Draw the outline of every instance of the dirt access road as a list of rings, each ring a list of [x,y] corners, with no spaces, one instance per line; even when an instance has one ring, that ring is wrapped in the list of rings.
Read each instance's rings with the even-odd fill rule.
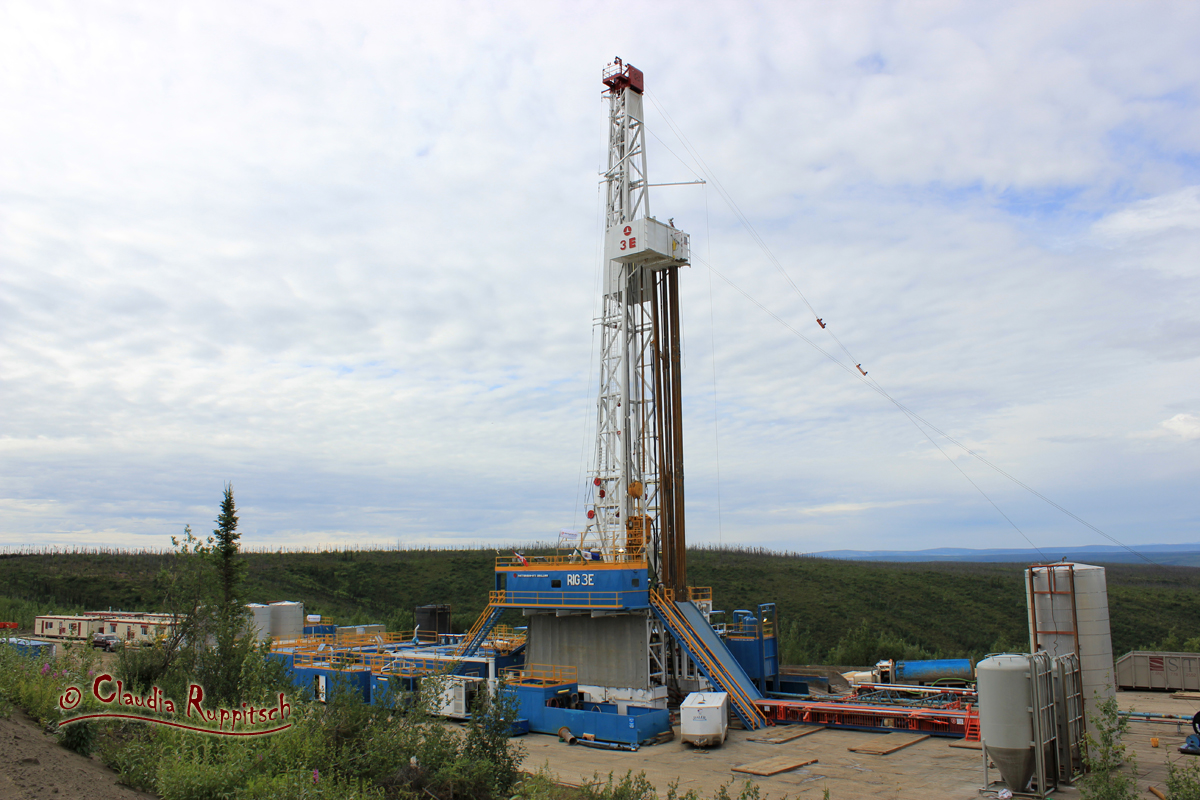
[[[154,796],[119,785],[117,774],[94,758],[87,758],[61,747],[53,736],[47,734],[21,710],[15,708],[8,719],[0,719],[0,800],[45,800],[49,798],[92,800],[151,800]]]

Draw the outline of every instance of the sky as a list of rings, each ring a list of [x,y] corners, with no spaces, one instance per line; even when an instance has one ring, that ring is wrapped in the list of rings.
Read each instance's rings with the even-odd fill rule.
[[[651,189],[651,213],[692,234],[693,265],[681,271],[688,541],[789,550],[1041,547],[1200,542],[1200,4],[1188,2],[799,2],[81,3],[0,1],[0,546],[166,547],[186,526],[211,531],[225,483],[233,483],[245,547],[492,546],[547,540],[583,524],[594,437],[601,215],[598,171],[606,153],[602,69],[617,56],[645,71],[650,180],[708,182]]]

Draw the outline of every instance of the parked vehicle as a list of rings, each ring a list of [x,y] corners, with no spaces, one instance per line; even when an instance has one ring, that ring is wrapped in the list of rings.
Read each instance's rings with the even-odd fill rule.
[[[121,645],[121,640],[116,634],[95,633],[92,638],[92,646],[95,648],[100,648],[108,652],[115,652]]]

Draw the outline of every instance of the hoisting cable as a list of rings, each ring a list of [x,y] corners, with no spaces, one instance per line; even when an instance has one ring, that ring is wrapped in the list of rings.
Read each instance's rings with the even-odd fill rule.
[[[647,96],[699,167],[705,178],[714,185],[740,222],[807,307],[822,330],[829,335],[854,366],[857,377],[898,408],[927,436],[921,423],[1012,482],[1109,541],[1149,564],[1157,563],[1052,500],[947,434],[896,400],[874,379],[868,377],[868,373],[827,325],[761,237],[729,193],[653,94],[647,91]],[[718,272],[720,277],[790,330],[839,366],[850,371],[848,367],[814,342],[801,334]],[[715,272],[712,266],[706,263],[706,267]]]
[[[585,382],[585,418],[580,460],[580,467],[577,482],[577,492],[572,521],[572,530],[578,527],[578,516],[583,483],[583,476],[586,468],[587,450],[590,428],[588,421],[592,412],[586,400],[591,397],[590,378],[595,371],[594,367],[596,343],[596,325],[593,323],[591,335],[588,378]],[[603,185],[598,190],[596,225],[601,231],[596,248],[596,274],[594,286],[594,297],[600,297],[600,290],[603,268],[603,254],[602,250],[603,238]],[[580,536],[578,544],[582,545],[582,536]]]
[[[717,398],[717,374],[715,354],[715,319],[712,277],[711,270],[708,276],[708,282],[710,306],[710,324],[711,360],[713,379],[714,446],[716,473],[716,491],[718,526],[718,547],[723,542],[723,528],[721,494],[720,460],[719,441],[719,408]],[[705,201],[705,211],[706,245],[709,257],[711,261],[711,233],[709,221],[709,210],[706,184],[704,193]]]
[[[734,283],[705,260],[692,256],[699,261],[709,270],[710,274],[715,274],[747,299],[846,372],[894,403],[929,441],[984,498],[1029,544],[1044,560],[1047,556],[1024,532],[961,467],[929,434],[916,420],[915,416],[876,385],[874,381],[858,374],[862,371],[860,366],[857,370],[851,368],[813,341],[799,332],[780,317]]]

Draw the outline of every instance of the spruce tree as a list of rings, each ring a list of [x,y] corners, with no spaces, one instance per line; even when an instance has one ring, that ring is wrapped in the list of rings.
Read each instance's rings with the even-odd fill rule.
[[[225,487],[219,515],[216,521],[218,526],[213,532],[214,540],[213,555],[219,574],[221,590],[220,606],[222,621],[232,622],[241,615],[242,605],[238,596],[245,565],[239,557],[239,546],[240,534],[237,530],[238,519],[234,499],[232,484],[228,483]]]

